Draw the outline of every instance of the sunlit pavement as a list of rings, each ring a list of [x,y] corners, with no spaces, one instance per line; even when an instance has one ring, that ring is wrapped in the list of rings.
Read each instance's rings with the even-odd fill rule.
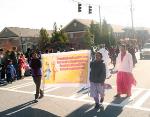
[[[14,117],[55,117],[59,116],[78,117],[98,117],[96,116],[103,117],[142,117],[150,117],[150,71],[149,73],[150,60],[138,60],[138,62],[135,67],[133,71],[135,77],[137,81],[137,86],[132,88],[134,89],[132,91],[132,95],[129,99],[124,96],[118,99],[113,97],[116,93],[116,83],[115,85],[116,76],[114,75],[109,79],[105,81],[113,86],[113,88],[109,90],[106,90],[106,94],[104,104],[104,109],[98,110],[93,109],[94,105],[94,101],[93,100],[89,95],[89,89],[81,90],[81,87],[60,87],[62,86],[50,87],[46,89],[45,90],[45,97],[41,99],[36,103],[32,100],[34,99],[35,87],[34,85],[31,77],[27,77],[22,80],[16,81],[11,84],[9,84],[5,86],[1,86],[0,89],[1,98],[0,99],[0,108],[1,114],[0,112],[0,117],[5,117],[9,116]]]

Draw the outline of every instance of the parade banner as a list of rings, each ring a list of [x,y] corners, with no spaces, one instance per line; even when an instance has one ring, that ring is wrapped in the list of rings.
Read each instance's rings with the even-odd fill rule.
[[[50,85],[59,84],[66,84],[64,85],[71,84],[86,84],[88,80],[89,75],[89,71],[90,55],[90,50],[79,50],[81,51],[76,51],[64,52],[58,53],[42,54],[42,66],[43,76],[44,84],[52,84]]]

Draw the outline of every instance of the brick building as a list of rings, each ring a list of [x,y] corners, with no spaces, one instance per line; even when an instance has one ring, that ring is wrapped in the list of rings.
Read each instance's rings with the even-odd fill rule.
[[[69,37],[71,46],[74,48],[75,48],[79,49],[84,47],[84,46],[81,42],[81,41],[84,37],[84,35],[86,31],[87,28],[91,26],[90,25],[92,22],[95,23],[97,22],[91,20],[85,19],[75,19],[71,21],[68,25],[63,28],[64,31],[67,32],[67,33]]]
[[[90,27],[91,22],[92,23],[97,24],[98,22],[92,20],[86,19],[75,19],[71,21],[64,29],[65,32],[67,32],[70,40],[70,42],[74,48],[79,48],[84,47],[84,46],[81,41],[84,37],[84,35],[86,31],[87,28]],[[116,39],[120,39],[124,33],[123,26],[115,25],[111,25],[113,29],[113,34],[115,38]]]
[[[11,50],[13,46],[16,46],[17,47],[19,51],[24,51],[24,53],[27,49],[28,48],[36,48],[37,46],[40,34],[40,29],[31,29],[27,28],[11,27],[5,27],[0,33],[0,48],[4,48],[4,50]],[[49,35],[51,35],[52,31],[48,31]]]

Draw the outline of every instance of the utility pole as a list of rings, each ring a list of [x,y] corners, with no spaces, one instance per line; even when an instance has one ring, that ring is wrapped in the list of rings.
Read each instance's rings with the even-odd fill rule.
[[[101,26],[102,28],[101,23],[101,8],[99,4],[99,14],[100,26],[100,34],[102,34],[102,31]]]
[[[131,16],[132,30],[132,34],[134,40],[135,37],[135,33],[134,26],[133,13],[133,5],[132,0],[130,0],[130,6],[131,4],[130,8]]]

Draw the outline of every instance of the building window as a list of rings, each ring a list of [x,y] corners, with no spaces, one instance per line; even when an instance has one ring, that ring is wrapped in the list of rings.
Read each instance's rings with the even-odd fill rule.
[[[73,33],[70,33],[70,38],[73,38],[74,37]]]
[[[77,23],[75,21],[73,25],[74,25],[75,28],[77,25]]]
[[[8,29],[5,29],[5,32],[8,32]]]

